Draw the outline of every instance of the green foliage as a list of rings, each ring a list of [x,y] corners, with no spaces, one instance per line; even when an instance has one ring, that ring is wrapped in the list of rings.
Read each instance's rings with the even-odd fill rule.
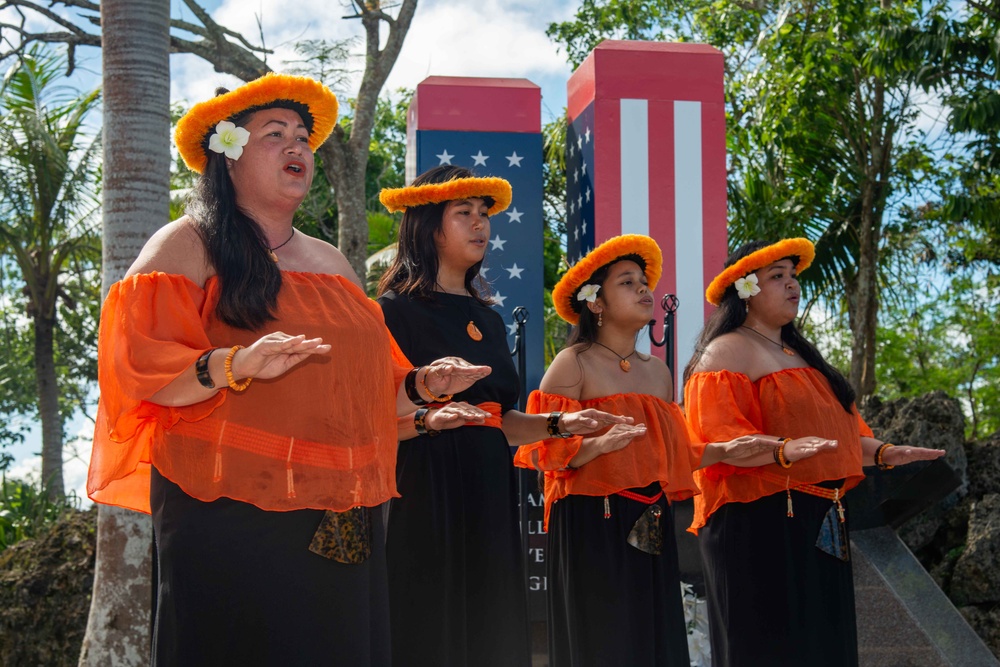
[[[882,378],[882,394],[888,399],[922,394],[937,389],[944,389],[960,401],[967,416],[967,436],[971,438],[985,437],[1000,429],[1000,331],[996,326],[996,317],[1000,310],[1000,288],[986,280],[959,275],[953,277],[941,294],[922,294],[923,300],[907,299],[898,304],[890,302],[879,333],[878,361]]]
[[[653,0],[584,0],[572,21],[550,24],[545,33],[566,51],[568,60],[574,68],[579,66],[593,48],[606,39],[635,40],[659,40],[664,38],[665,27],[664,22],[673,3]]]
[[[879,396],[886,400],[923,395],[932,391],[943,390],[958,400],[966,417],[966,436],[971,439],[982,438],[1000,430],[1000,331],[996,326],[996,317],[1000,309],[1000,285],[989,276],[956,275],[945,281],[927,274],[926,267],[909,262],[897,265],[893,281],[882,304],[877,339],[877,371],[880,378]],[[847,369],[850,358],[850,337],[844,312],[811,315],[802,322],[803,331],[810,339],[818,341],[824,355],[836,368]]]
[[[4,476],[0,482],[0,552],[21,540],[34,537],[68,511],[79,510],[80,500],[73,495],[52,499],[45,490],[38,485],[25,481],[8,479]]]
[[[1000,16],[995,3],[968,2],[948,13],[936,13],[920,24],[891,26],[885,31],[885,41],[899,56],[882,64],[885,68],[917,71],[919,84],[929,93],[937,95],[946,110],[951,142],[945,158],[950,170],[939,181],[940,203],[927,209],[926,221],[943,227],[950,246],[944,258],[951,267],[1000,266],[1000,93],[998,87],[1000,80]]]
[[[1,445],[20,440],[23,434],[17,416],[65,421],[85,403],[96,378],[96,334],[100,291],[100,241],[99,236],[100,136],[89,136],[84,123],[100,99],[98,90],[83,93],[59,84],[66,58],[36,46],[30,49],[18,66],[9,71],[0,90],[0,305],[4,318],[0,341],[6,372],[0,385]],[[40,414],[36,364],[50,354],[55,370],[59,414]],[[36,346],[36,334],[41,325],[54,326],[52,348]]]

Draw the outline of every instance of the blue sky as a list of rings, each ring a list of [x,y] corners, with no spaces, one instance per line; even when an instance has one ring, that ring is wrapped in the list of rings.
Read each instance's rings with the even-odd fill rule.
[[[566,102],[566,82],[573,71],[544,31],[551,22],[571,19],[579,0],[421,0],[399,57],[383,91],[414,87],[428,76],[465,76],[525,78],[542,87],[543,123],[563,113]],[[207,0],[202,3],[216,21],[257,43],[259,15],[266,45],[276,51],[267,62],[280,72],[285,61],[294,58],[293,43],[307,39],[342,39],[358,36],[357,55],[363,56],[362,28],[359,20],[345,20],[343,16],[351,13],[341,3],[328,0]],[[233,77],[217,73],[208,64],[193,55],[171,55],[171,100],[192,103],[211,97],[216,86],[234,87],[240,82]],[[65,486],[85,498],[86,465],[89,460],[91,421],[80,415],[66,426]],[[34,427],[23,444],[10,449],[16,460],[9,474],[16,477],[37,475],[40,470],[40,431]],[[78,71],[70,83],[85,90],[100,85],[100,52],[92,47],[77,50]],[[195,22],[193,15],[177,0],[171,0],[172,16]],[[341,96],[355,95],[361,72],[336,93]],[[350,66],[361,70],[364,60],[359,56]],[[91,122],[97,132],[99,118]]]

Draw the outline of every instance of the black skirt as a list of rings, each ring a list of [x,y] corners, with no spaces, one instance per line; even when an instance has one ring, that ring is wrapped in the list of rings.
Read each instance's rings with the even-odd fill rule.
[[[815,546],[823,518],[834,504],[828,499],[792,491],[794,517],[787,517],[787,499],[784,491],[749,503],[728,503],[717,510],[699,532],[707,589],[713,667],[857,667],[858,659],[852,565],[820,550]]]
[[[153,469],[151,484],[151,502],[158,561],[157,601],[151,664],[164,667],[309,665],[382,666],[391,665],[382,508],[372,508],[373,536],[372,555],[362,564],[343,564],[312,553],[307,549],[324,512],[316,510],[272,512],[226,498],[207,503],[192,498]]]
[[[548,561],[550,666],[555,667],[688,667],[689,663],[672,513],[665,499],[660,498],[663,541],[660,555],[648,554],[628,544],[626,540],[636,521],[649,506],[617,495],[608,496],[611,517],[605,518],[604,497],[571,495],[554,503],[550,516]],[[640,491],[644,495],[656,494],[648,488]]]

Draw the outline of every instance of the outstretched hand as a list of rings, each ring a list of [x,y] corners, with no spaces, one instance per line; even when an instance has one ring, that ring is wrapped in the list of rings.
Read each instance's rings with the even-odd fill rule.
[[[458,357],[446,357],[432,362],[427,368],[424,382],[428,390],[438,396],[457,394],[471,387],[475,382],[484,378],[492,372],[491,366],[476,366]]]
[[[275,332],[263,336],[248,347],[237,351],[232,360],[232,371],[235,378],[240,379],[246,378],[271,379],[281,375],[310,356],[330,353],[331,345],[323,343],[322,338],[307,339],[304,335],[291,336],[282,332]]]
[[[451,402],[438,409],[430,410],[425,420],[425,424],[428,429],[439,431],[458,428],[468,423],[475,424],[482,424],[491,416],[489,412],[465,402]]]
[[[718,444],[723,454],[723,459],[743,459],[750,458],[765,452],[772,452],[777,447],[781,445],[782,440],[773,436],[761,435],[746,435]]]
[[[640,424],[634,425],[621,423],[623,424],[615,424],[608,432],[597,438],[598,442],[598,450],[601,454],[605,454],[625,448],[629,444],[637,437],[644,436],[647,430],[645,424]]]
[[[811,436],[807,436],[791,440],[785,443],[783,454],[785,459],[790,462],[794,462],[808,458],[822,452],[836,450],[839,441]]]
[[[559,420],[560,432],[578,435],[588,434],[611,425],[622,424],[632,425],[635,421],[632,417],[611,414],[600,410],[592,409],[585,409],[580,411],[568,413],[564,411]]]
[[[918,461],[933,460],[937,459],[945,455],[945,450],[939,449],[932,449],[919,447],[894,445],[883,450],[882,457],[883,464],[894,466],[904,465]]]

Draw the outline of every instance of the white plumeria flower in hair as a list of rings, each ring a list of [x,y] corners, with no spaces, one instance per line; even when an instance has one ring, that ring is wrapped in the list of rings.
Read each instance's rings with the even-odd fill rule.
[[[736,287],[739,297],[745,300],[757,294],[761,291],[758,285],[758,277],[753,273],[751,273],[746,276],[735,281],[734,286]]]
[[[587,301],[592,303],[596,301],[597,295],[601,285],[595,284],[587,284],[581,287],[577,295],[577,300],[582,301]]]
[[[250,135],[249,131],[228,121],[220,121],[216,126],[216,132],[209,138],[209,149],[217,153],[223,153],[232,160],[238,160],[243,152],[243,148],[248,142]]]

